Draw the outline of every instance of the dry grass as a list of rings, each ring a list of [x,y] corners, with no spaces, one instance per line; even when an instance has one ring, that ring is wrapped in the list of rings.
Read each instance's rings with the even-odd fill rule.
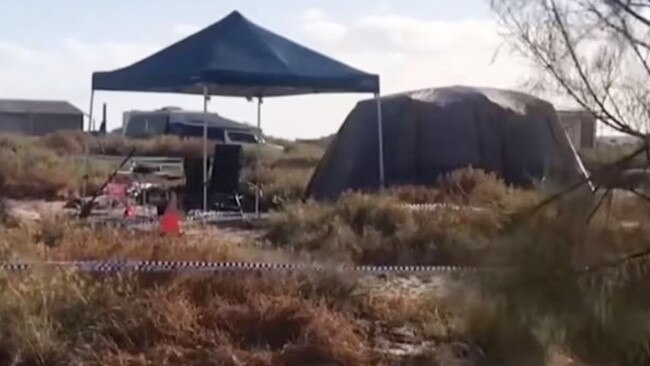
[[[86,136],[80,132],[58,132],[46,136],[36,137],[9,135],[0,135],[0,188],[5,196],[13,198],[37,198],[54,199],[67,198],[79,194],[84,170],[82,157],[87,142],[91,154],[125,156],[135,149],[135,155],[148,156],[203,157],[203,144],[201,139],[183,139],[173,136],[162,136],[150,139],[128,139],[118,136],[94,137]],[[253,183],[259,183],[264,192],[263,207],[276,208],[302,198],[308,181],[324,150],[321,146],[302,143],[285,142],[285,152],[269,148],[263,148],[260,152],[254,147],[247,147],[244,151],[244,180]],[[91,190],[99,186],[112,168],[92,160],[89,173]],[[246,186],[251,196],[255,196],[251,186]],[[208,147],[209,151],[214,150],[214,144],[210,143]],[[255,167],[259,161],[259,170],[256,174]]]
[[[89,276],[77,273],[37,269],[29,274],[0,273],[0,323],[4,325],[0,337],[0,364],[39,365],[95,364],[102,365],[170,365],[193,364],[238,365],[367,365],[387,364],[388,358],[373,348],[373,338],[382,334],[369,334],[368,323],[382,321],[387,331],[408,324],[424,330],[440,318],[440,308],[425,300],[371,296],[357,287],[356,282],[335,274],[292,275],[268,273],[264,276],[240,273],[236,276],[173,276],[149,275],[118,277]],[[222,244],[219,238],[170,240],[153,234],[138,234],[106,229],[94,231],[65,222],[58,222],[65,230],[53,230],[54,222],[32,226],[4,227],[0,233],[0,258],[61,259],[172,259],[231,260],[242,261],[259,259],[261,254],[251,247],[235,249]],[[45,242],[43,231],[55,233],[56,245]],[[423,339],[437,335],[422,332]]]
[[[298,168],[276,167],[271,164],[261,166],[257,174],[252,173],[247,176],[247,181],[259,183],[263,193],[263,206],[269,209],[277,209],[293,202],[300,201],[304,197],[306,186],[313,172],[313,168]],[[254,197],[254,191],[252,187],[248,187],[252,190],[248,193]]]
[[[244,173],[244,179],[249,182],[258,183],[262,189],[264,195],[263,200],[263,206],[267,208],[276,209],[283,207],[288,204],[302,200],[304,196],[306,187],[314,171],[324,152],[323,148],[317,145],[312,145],[301,143],[286,143],[284,152],[265,153],[261,156],[254,154],[249,155]],[[259,158],[259,170],[255,172],[255,158]]]
[[[0,364],[34,365],[81,364],[193,364],[256,365],[337,364],[354,365],[440,363],[444,347],[477,344],[493,362],[506,365],[543,365],[552,350],[560,349],[565,353],[596,364],[638,365],[648,362],[644,347],[650,336],[645,321],[650,302],[644,295],[648,290],[646,272],[615,271],[595,281],[584,282],[569,273],[582,249],[610,256],[625,250],[650,246],[647,232],[621,228],[617,220],[632,214],[638,218],[649,218],[650,209],[646,203],[628,198],[614,203],[608,220],[601,212],[586,233],[572,230],[551,210],[519,227],[502,227],[501,215],[469,221],[468,215],[413,213],[395,209],[395,203],[409,201],[408,197],[351,195],[327,210],[310,203],[293,212],[296,222],[305,235],[314,234],[332,217],[340,223],[327,227],[360,232],[375,230],[392,254],[371,246],[361,236],[344,243],[365,249],[367,258],[386,260],[400,251],[410,254],[397,260],[410,261],[428,255],[432,247],[416,247],[423,252],[408,252],[408,245],[449,234],[449,243],[464,243],[463,235],[478,235],[486,225],[487,249],[464,248],[460,258],[467,258],[468,253],[482,253],[482,263],[495,257],[515,267],[486,282],[480,298],[463,306],[427,297],[415,297],[402,294],[367,292],[357,287],[356,279],[334,275],[243,275],[220,277],[151,275],[110,279],[40,269],[29,275],[4,275],[0,280],[0,321],[4,325],[0,341]],[[131,233],[107,229],[93,230],[55,219],[32,226],[3,227],[0,231],[0,258],[59,259],[89,259],[264,260],[267,254],[251,247],[233,247],[217,236],[167,238],[154,234]],[[440,346],[423,355],[398,358],[381,354],[379,346],[406,329],[413,341],[431,341]],[[466,201],[490,203],[483,197],[496,197],[493,193],[473,197],[471,189]],[[592,238],[588,249],[576,245],[576,238]]]
[[[80,155],[84,153],[84,144],[88,143],[90,154],[124,156],[135,149],[136,155],[147,156],[203,157],[203,140],[199,138],[183,138],[176,136],[166,135],[145,139],[134,139],[113,135],[98,137],[88,136],[81,132],[71,132],[65,131],[34,138],[42,146],[56,151],[61,154]],[[286,161],[285,165],[313,166],[317,164],[323,154],[324,148],[316,144],[296,143],[285,140],[281,145],[285,148],[284,152],[268,147],[261,147],[261,154],[260,158],[264,163],[279,160]],[[254,146],[245,146],[247,165],[251,165],[258,156],[258,148]],[[208,150],[211,154],[214,149],[215,142],[208,142]]]
[[[135,149],[136,155],[147,156],[158,156],[201,157],[203,150],[202,140],[199,138],[192,138],[184,139],[174,136],[164,136],[148,139],[129,139],[118,136],[110,135],[102,137],[92,137],[80,132],[71,132],[65,131],[51,134],[36,138],[35,139],[43,146],[53,150],[60,154],[75,155],[82,155],[85,150],[85,144],[87,142],[90,154],[125,156]],[[213,144],[210,144],[209,151],[213,151]]]
[[[91,279],[72,273],[51,273],[38,276],[3,276],[1,280],[0,320],[3,325],[3,335],[0,339],[0,361],[4,364],[31,365],[106,364],[145,364],[168,365],[205,363],[227,365],[276,365],[321,364],[367,365],[369,354],[363,346],[363,333],[353,318],[321,305],[314,299],[303,298],[298,291],[300,280],[288,278],[239,277],[236,282],[228,278],[183,278],[149,281],[135,278],[117,279]]]
[[[510,214],[533,204],[539,199],[539,192],[508,186],[494,173],[489,173],[479,169],[469,167],[454,171],[441,177],[435,187],[411,186],[403,186],[390,189],[387,194],[407,203],[419,204],[426,203],[435,203],[476,206]]]
[[[605,205],[588,224],[552,206],[523,221],[508,222],[508,215],[537,201],[537,194],[507,188],[490,177],[474,171],[454,173],[435,190],[413,187],[397,189],[380,196],[351,194],[332,205],[302,204],[289,207],[281,218],[272,225],[269,238],[279,246],[312,253],[314,257],[343,259],[359,263],[450,263],[499,265],[508,269],[483,278],[477,300],[455,308],[463,326],[454,334],[463,334],[467,342],[479,345],[492,362],[505,365],[546,365],[550,357],[560,353],[590,364],[623,365],[650,364],[650,328],[648,324],[650,297],[646,296],[650,285],[646,260],[630,263],[589,275],[577,275],[575,270],[643,250],[650,250],[650,204],[640,198],[618,194],[609,210]],[[435,214],[404,211],[396,207],[399,202],[446,202],[476,205],[488,208],[489,216],[478,216],[450,211]],[[373,302],[374,313],[389,322],[407,324],[413,303],[401,304],[398,298]],[[404,310],[398,314],[383,311],[382,303]],[[432,324],[445,324],[438,319],[427,321]]]
[[[279,247],[291,249],[298,252],[306,252],[317,258],[330,258],[364,264],[477,264],[486,252],[490,242],[508,221],[507,213],[534,202],[538,197],[533,193],[507,187],[494,176],[470,169],[454,173],[443,179],[438,189],[411,187],[396,189],[380,195],[347,194],[335,204],[319,204],[311,202],[290,205],[270,225],[268,239]],[[403,203],[433,203],[473,204],[487,209],[479,211],[465,209],[441,208],[435,211],[412,211],[399,206]]]
[[[319,138],[313,139],[300,139],[296,141],[303,144],[311,145],[315,145],[320,147],[324,149],[328,147],[336,137],[336,134],[330,134],[332,135],[327,135]]]
[[[36,137],[5,135],[0,137],[0,187],[4,187],[5,195],[18,198],[26,197],[35,198],[65,198],[78,193],[82,182],[83,166],[82,156],[87,142],[90,154],[125,156],[135,149],[135,155],[147,156],[201,157],[203,150],[202,140],[197,138],[184,139],[174,136],[164,136],[148,139],[127,139],[120,136],[90,137],[80,132],[58,132],[46,136]],[[285,151],[265,147],[258,151],[256,147],[246,147],[244,151],[244,164],[243,181],[260,184],[264,193],[263,206],[269,208],[278,208],[288,203],[302,199],[307,184],[325,149],[317,144],[297,143],[284,141]],[[96,187],[108,173],[109,167],[92,161],[90,174],[92,187]],[[251,185],[244,185],[250,196],[254,198],[254,191]],[[208,149],[213,152],[214,144],[210,143]],[[259,169],[256,173],[256,166],[259,162]]]
[[[587,266],[597,266],[604,261],[620,258],[627,254],[650,249],[649,224],[650,204],[635,197],[619,197],[608,214],[603,210],[586,226],[575,227],[575,221],[565,220],[553,210],[548,210],[510,229],[496,241],[485,261],[497,258],[500,263],[507,263],[508,270],[488,278],[482,283],[483,297],[467,309],[468,333],[497,363],[508,365],[545,365],[546,360],[557,349],[589,364],[618,365],[635,365],[648,364],[650,357],[647,346],[650,341],[650,327],[646,321],[649,317],[650,299],[646,294],[650,284],[647,268],[647,260],[625,263],[589,274],[577,275],[576,271]],[[636,220],[639,226],[631,227],[621,224],[622,220]]]
[[[358,288],[355,279],[332,275],[198,277],[172,276],[129,276],[122,278],[103,278],[39,269],[30,275],[0,274],[0,364],[31,365],[96,364],[100,365],[193,364],[246,365],[310,365],[445,364],[432,352],[407,360],[389,360],[375,348],[396,329],[409,328],[417,340],[431,340],[441,344],[457,340],[479,346],[493,363],[507,365],[544,365],[555,349],[591,364],[638,365],[650,363],[649,280],[646,263],[638,263],[586,277],[576,276],[573,269],[650,247],[650,205],[636,198],[618,196],[609,210],[601,210],[588,226],[578,225],[552,207],[529,220],[512,224],[509,215],[539,200],[539,193],[507,187],[494,176],[470,168],[443,178],[437,188],[404,187],[376,195],[348,194],[335,204],[295,203],[319,152],[297,144],[292,151],[262,157],[261,181],[283,207],[280,217],[270,225],[268,239],[280,248],[304,254],[316,260],[384,264],[506,264],[509,270],[482,279],[479,293],[464,289],[470,296],[461,303],[446,303],[434,298],[368,293]],[[0,259],[134,259],[240,261],[276,259],[291,260],[295,254],[233,246],[214,235],[174,238],[104,229],[91,229],[54,218],[33,226],[0,226]],[[46,177],[48,169],[69,169],[50,158],[50,149],[17,144],[21,139],[0,139],[0,154],[34,154],[49,163],[35,170]],[[484,211],[443,210],[434,212],[408,211],[397,206],[402,203],[446,203],[484,207]],[[30,176],[15,163],[29,160],[11,155],[0,162],[20,176],[0,175],[0,184],[17,184]],[[80,147],[66,136],[50,136],[47,145],[65,155]],[[54,173],[47,187],[67,186]],[[257,156],[247,154],[248,168]],[[301,176],[289,178],[289,172],[303,172]]]
[[[144,232],[121,230],[105,227],[92,228],[61,218],[44,218],[39,222],[7,227],[0,227],[0,259],[7,259],[19,256],[43,260],[93,260],[106,259],[215,261],[290,260],[289,256],[283,257],[281,252],[273,252],[277,256],[273,258],[260,250],[235,244],[221,238],[221,234],[217,230],[209,234],[175,237],[163,236],[156,231]]]
[[[4,199],[0,198],[0,225],[5,225],[9,222],[11,218],[9,213],[9,209],[8,205]]]
[[[44,198],[48,199],[65,198],[75,195],[79,190],[83,180],[83,161],[67,156],[62,156],[54,151],[40,145],[35,138],[12,135],[0,135],[0,191],[3,196],[15,198]],[[98,186],[109,173],[107,167],[103,165],[93,164],[89,173],[91,188]]]

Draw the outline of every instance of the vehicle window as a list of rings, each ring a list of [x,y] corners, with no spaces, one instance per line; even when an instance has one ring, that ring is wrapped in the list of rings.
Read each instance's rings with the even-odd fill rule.
[[[153,113],[149,114],[142,114],[134,114],[130,116],[126,122],[126,130],[125,134],[127,137],[142,138],[164,134],[167,127],[167,116]]]
[[[252,143],[257,143],[258,141],[256,137],[252,134],[245,133],[239,132],[230,132],[229,130],[228,135],[231,141],[237,142]]]

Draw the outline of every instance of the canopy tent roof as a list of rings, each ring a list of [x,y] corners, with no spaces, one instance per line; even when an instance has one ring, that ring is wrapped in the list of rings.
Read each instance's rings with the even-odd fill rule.
[[[94,90],[111,90],[203,94],[206,85],[210,95],[254,97],[334,92],[379,92],[379,77],[353,68],[307,48],[254,24],[235,11],[220,21],[130,66],[110,72],[94,72],[92,84]]]

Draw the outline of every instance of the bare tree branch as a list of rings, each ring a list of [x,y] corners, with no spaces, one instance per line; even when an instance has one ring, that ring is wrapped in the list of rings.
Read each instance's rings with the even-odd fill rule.
[[[507,6],[506,11],[516,28],[518,36],[533,54],[536,61],[540,62],[547,71],[552,74],[558,83],[562,86],[566,93],[570,95],[580,106],[587,110],[591,110],[590,106],[579,96],[571,85],[569,85],[568,80],[562,75],[558,71],[554,66],[553,61],[548,59],[541,50],[540,50],[529,36],[527,31],[522,23],[518,22],[513,14],[511,9]],[[622,132],[625,132],[626,126],[621,123],[612,122],[600,113],[593,111],[593,114],[598,118],[611,127]]]
[[[591,222],[591,221],[605,201],[610,195],[612,191],[612,188],[607,188],[589,214],[587,218],[587,223]]]
[[[611,28],[617,33],[621,34],[626,36],[631,44],[634,44],[645,48],[650,50],[650,43],[643,40],[635,37],[630,33],[629,29],[623,27],[615,24],[611,21],[611,17],[615,15],[613,14],[605,15],[592,4],[588,4],[588,11],[597,17],[600,22]]]
[[[499,16],[501,23],[510,30],[511,44],[537,64],[550,78],[551,83],[540,81],[536,85],[546,88],[547,85],[555,85],[559,91],[565,94],[607,126],[621,132],[645,139],[646,135],[645,127],[650,123],[650,95],[647,91],[647,86],[650,82],[650,41],[646,41],[646,34],[650,34],[650,27],[637,21],[628,11],[620,7],[621,3],[642,17],[641,10],[650,9],[650,1],[646,4],[628,1],[613,3],[609,0],[575,0],[564,2],[557,0],[491,0],[492,7]]]
[[[650,27],[650,20],[634,10],[635,4],[630,2],[626,4],[619,0],[608,0],[608,2],[618,7],[645,25]]]
[[[631,153],[616,161],[610,164],[608,164],[597,170],[585,178],[581,179],[569,187],[546,198],[529,209],[521,213],[520,217],[524,218],[533,214],[553,203],[576,191],[589,182],[594,182],[598,186],[611,187],[612,185],[609,181],[611,180],[611,176],[621,171],[634,159],[648,150],[646,146],[642,146]]]
[[[596,93],[588,77],[583,69],[582,64],[577,55],[563,19],[558,8],[555,0],[550,0],[551,7],[550,8],[556,22],[557,22],[559,30],[564,40],[566,47],[574,66],[578,73],[580,78],[584,84],[590,96],[606,117],[615,124],[620,126],[624,132],[635,134],[628,125],[623,122],[618,120],[608,109]]]

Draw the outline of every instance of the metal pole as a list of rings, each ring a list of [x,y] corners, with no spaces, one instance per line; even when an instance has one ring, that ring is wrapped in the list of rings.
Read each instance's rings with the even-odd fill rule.
[[[261,138],[258,144],[257,149],[257,155],[255,163],[255,175],[256,179],[255,184],[256,193],[255,200],[255,208],[256,216],[259,218],[261,214],[260,211],[260,198],[261,192],[259,182],[260,167],[260,163],[259,163],[262,151],[261,150]],[[257,126],[258,132],[261,136],[261,106],[263,101],[262,97],[258,97],[257,114]]]
[[[203,128],[203,198],[202,207],[204,212],[207,211],[208,205],[208,188],[207,184],[208,180],[208,148],[207,150],[208,142],[207,144],[208,136],[208,102],[209,98],[207,85],[203,87],[204,100],[204,104],[203,109],[204,113]]]
[[[375,97],[377,106],[377,118],[378,136],[379,170],[379,175],[380,187],[383,189],[385,186],[384,153],[383,144],[383,118],[382,113],[381,98],[379,93],[375,93]]]
[[[107,104],[105,103],[103,103],[102,110],[102,122],[100,125],[100,130],[102,125],[106,128],[105,129],[106,131],[108,127],[107,124]],[[101,134],[102,131],[101,131],[97,131]]]
[[[85,157],[84,162],[84,169],[82,189],[82,197],[85,197],[87,193],[88,178],[89,172],[89,155],[90,149],[89,144],[90,134],[92,126],[93,111],[95,90],[91,88],[90,104],[89,108],[88,121],[88,133],[84,135],[84,153]],[[83,131],[83,123],[82,121],[82,133]]]

